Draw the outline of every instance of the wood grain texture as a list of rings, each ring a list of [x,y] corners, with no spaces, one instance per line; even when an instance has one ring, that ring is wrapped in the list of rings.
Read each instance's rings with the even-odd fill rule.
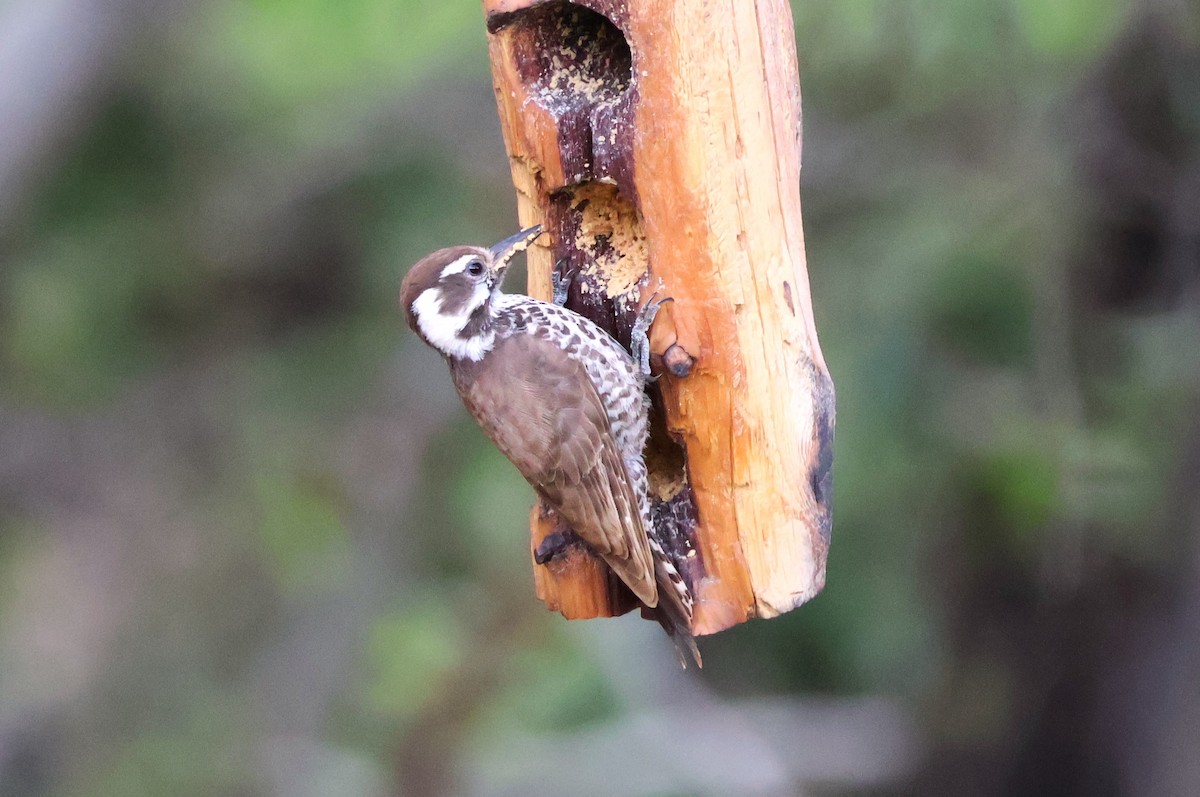
[[[638,306],[656,292],[671,297],[651,331],[653,359],[661,372],[647,460],[657,511],[697,597],[693,632],[708,634],[753,617],[771,617],[802,604],[823,588],[830,531],[830,483],[835,395],[817,339],[806,266],[800,203],[800,99],[790,6],[783,0],[714,4],[706,0],[583,0],[579,3],[484,0],[495,89],[522,224],[543,223],[551,233],[551,244],[530,250],[530,294],[548,299],[552,268],[575,273],[567,306],[594,319],[626,344]],[[534,566],[538,596],[571,618],[614,615],[637,605],[597,560],[581,550],[550,568]],[[554,529],[555,517],[535,507],[532,518],[534,545]]]

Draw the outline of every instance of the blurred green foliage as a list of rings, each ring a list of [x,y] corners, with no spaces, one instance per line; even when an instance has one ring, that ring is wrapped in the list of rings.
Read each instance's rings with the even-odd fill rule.
[[[198,2],[166,29],[134,30],[111,82],[0,238],[0,423],[31,432],[8,472],[34,474],[0,490],[0,549],[5,644],[34,639],[33,626],[66,635],[83,618],[78,647],[33,641],[0,657],[12,685],[0,689],[0,734],[29,703],[41,763],[0,794],[249,794],[291,783],[296,794],[422,791],[420,760],[464,761],[515,734],[555,734],[617,721],[637,709],[595,649],[532,601],[525,546],[529,489],[458,411],[438,361],[405,334],[393,299],[405,265],[447,241],[499,239],[516,216],[488,87],[485,34],[478,4],[353,0]],[[969,629],[1055,591],[1045,583],[1095,585],[1111,567],[1148,579],[1169,571],[1175,554],[1170,489],[1200,387],[1196,319],[1185,306],[1138,314],[1098,307],[1073,285],[1091,227],[1080,151],[1089,132],[1069,115],[1106,58],[1142,17],[1128,1],[794,2],[805,102],[805,223],[817,320],[838,391],[835,530],[826,591],[816,602],[773,622],[748,624],[704,642],[706,684],[723,695],[889,693],[922,708],[930,738],[996,739],[1019,722],[1021,673],[1005,655],[972,649]],[[61,699],[45,698],[36,663],[69,653],[86,661]],[[1195,92],[1174,96],[1177,119],[1200,118]],[[967,694],[985,708],[967,719],[944,707]],[[68,608],[42,616],[35,607],[51,595]],[[90,567],[71,565],[77,543]]]

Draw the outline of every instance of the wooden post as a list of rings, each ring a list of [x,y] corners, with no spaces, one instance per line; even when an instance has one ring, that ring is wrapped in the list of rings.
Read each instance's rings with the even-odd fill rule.
[[[653,364],[664,374],[652,390],[656,411],[647,455],[657,522],[698,598],[693,633],[710,634],[753,617],[773,617],[810,599],[823,587],[829,538],[834,391],[818,344],[807,276],[800,206],[800,99],[791,11],[786,0],[751,0],[715,6],[707,0],[484,0],[494,84],[522,225],[542,223],[551,234],[549,243],[529,250],[530,294],[549,298],[551,269],[574,273],[567,306],[597,321],[626,345],[637,308],[655,292],[671,298],[651,329]],[[637,604],[600,561],[581,549],[534,570],[538,595],[570,619],[624,613]],[[559,521],[541,505],[530,518],[535,546]]]

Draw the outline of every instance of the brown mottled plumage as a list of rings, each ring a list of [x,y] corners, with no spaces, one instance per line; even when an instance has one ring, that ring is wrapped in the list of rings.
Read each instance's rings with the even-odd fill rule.
[[[693,596],[658,541],[651,516],[643,452],[648,432],[648,401],[644,392],[644,376],[630,354],[591,321],[557,305],[499,291],[509,258],[536,238],[539,230],[533,227],[491,248],[460,246],[440,250],[419,261],[405,278],[400,297],[410,328],[446,357],[456,389],[478,423],[533,487],[605,562],[646,606],[657,609],[657,617],[679,647],[701,661],[689,630]]]
[[[642,602],[651,608],[658,604],[653,561],[646,528],[602,401],[579,361],[561,356],[561,350],[547,339],[530,334],[500,338],[491,355],[477,362],[465,362],[452,369],[452,377],[462,399],[487,434],[543,498],[565,518],[577,534],[601,556]]]

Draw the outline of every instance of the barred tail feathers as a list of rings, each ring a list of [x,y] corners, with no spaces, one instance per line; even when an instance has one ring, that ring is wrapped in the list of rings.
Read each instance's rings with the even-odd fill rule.
[[[690,629],[693,612],[694,599],[687,585],[657,540],[650,536],[650,545],[654,556],[656,580],[659,586],[659,604],[655,610],[655,616],[675,645],[681,666],[686,669],[689,657],[694,660],[698,668],[702,667],[702,658]]]

